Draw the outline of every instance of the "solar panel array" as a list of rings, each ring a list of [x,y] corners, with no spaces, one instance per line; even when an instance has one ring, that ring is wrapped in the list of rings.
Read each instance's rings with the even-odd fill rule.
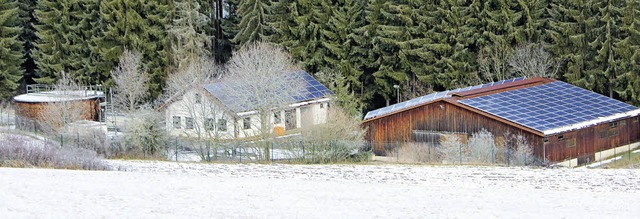
[[[461,103],[494,115],[542,132],[548,130],[591,120],[601,117],[610,116],[619,113],[627,112],[636,109],[636,107],[578,87],[562,82],[557,81],[533,87],[503,92],[459,101]]]
[[[368,112],[364,118],[365,120],[377,117],[383,115],[398,111],[415,106],[438,99],[446,97],[450,97],[454,93],[462,92],[472,90],[493,86],[511,82],[520,81],[526,79],[523,77],[519,78],[516,78],[478,85],[439,92],[434,93],[416,98],[403,102],[395,104]]]
[[[229,109],[236,113],[254,110],[260,102],[258,101],[268,101],[260,97],[252,91],[257,90],[251,88],[252,84],[251,82],[243,81],[224,81],[206,85],[203,87],[224,104]],[[259,89],[263,92],[268,93],[274,97],[278,97],[287,98],[296,102],[300,102],[327,97],[335,94],[307,73],[303,71],[298,72],[294,72],[284,75],[285,80],[291,83],[303,83],[303,88],[301,92],[296,94],[284,94],[280,91],[287,88],[263,87]],[[289,95],[290,96],[282,97],[285,95]]]

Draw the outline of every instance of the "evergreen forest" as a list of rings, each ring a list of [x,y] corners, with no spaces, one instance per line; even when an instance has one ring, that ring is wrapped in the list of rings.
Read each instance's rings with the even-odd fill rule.
[[[250,42],[259,41],[275,43],[286,49],[304,70],[314,75],[330,72],[338,73],[344,92],[354,94],[362,112],[428,93],[519,76],[520,71],[509,66],[509,56],[524,47],[538,47],[550,54],[550,66],[543,69],[557,79],[636,105],[640,105],[640,0],[332,0],[18,0],[0,0],[0,98],[6,100],[23,91],[25,84],[41,83],[52,84],[65,72],[83,84],[102,84],[108,87],[114,85],[109,72],[118,65],[120,55],[126,49],[140,51],[144,68],[148,74],[150,98],[159,98],[166,78],[184,65],[185,60],[206,56],[222,64],[229,60],[233,51]]]

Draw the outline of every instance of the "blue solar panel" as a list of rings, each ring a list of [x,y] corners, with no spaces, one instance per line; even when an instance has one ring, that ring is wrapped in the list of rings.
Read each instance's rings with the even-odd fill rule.
[[[521,78],[517,78],[484,84],[480,85],[472,86],[439,92],[434,93],[419,97],[403,102],[392,105],[382,108],[370,111],[365,115],[364,120],[369,119],[383,115],[389,113],[398,111],[438,99],[442,98],[449,97],[454,93],[458,92],[462,92],[496,85],[500,85],[506,83],[520,81],[526,79],[523,77]]]
[[[459,101],[461,103],[497,116],[523,125],[542,132],[544,131],[595,119],[599,117],[610,116],[614,114],[627,112],[636,109],[636,107],[566,83],[558,81],[528,88],[503,92]],[[494,107],[495,103],[499,103],[500,107]]]
[[[224,81],[206,85],[203,87],[219,100],[228,108],[236,113],[249,111],[255,109],[257,100],[255,101],[237,101],[237,98],[242,98],[246,100],[256,99],[256,95],[249,91],[253,89],[247,89],[242,86],[250,86],[245,83],[239,82],[235,83],[232,81]],[[302,102],[315,99],[323,98],[335,94],[310,75],[303,71],[288,73],[284,77],[295,83],[300,83],[301,81],[304,86],[302,89],[303,91],[297,94],[291,96],[291,98],[297,102]],[[279,95],[278,91],[281,89],[274,88],[272,92],[265,92],[268,93],[273,93],[273,95]]]

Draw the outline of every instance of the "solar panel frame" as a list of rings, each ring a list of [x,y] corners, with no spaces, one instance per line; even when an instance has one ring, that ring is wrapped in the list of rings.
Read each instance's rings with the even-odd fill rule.
[[[600,117],[604,117],[637,109],[636,107],[608,97],[559,81],[549,83],[532,87],[498,93],[459,101],[463,104],[539,131],[543,132],[548,130],[592,120]],[[495,101],[503,107],[491,107],[490,101]]]

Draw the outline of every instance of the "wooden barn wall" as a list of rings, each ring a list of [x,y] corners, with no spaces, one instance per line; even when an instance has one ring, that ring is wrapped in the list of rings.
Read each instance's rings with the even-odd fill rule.
[[[640,124],[637,117],[634,117],[601,124],[574,131],[557,134],[548,137],[548,141],[544,145],[546,152],[547,159],[553,162],[562,161],[568,159],[578,158],[580,164],[589,162],[594,160],[597,152],[610,149],[617,147],[626,145],[640,141]]]
[[[42,120],[41,117],[47,115],[47,111],[46,113],[48,103],[15,102],[16,115],[28,119]],[[89,99],[85,100],[79,100],[73,101],[79,103],[84,108],[82,112],[82,119],[87,120],[97,121],[99,116],[100,109],[99,104],[102,101],[99,99]]]
[[[534,153],[541,157],[543,151],[542,144],[542,137],[480,114],[455,105],[445,101],[440,101],[408,110],[364,123],[363,126],[367,128],[367,140],[374,143],[374,152],[377,154],[385,154],[384,142],[401,143],[414,141],[412,133],[413,130],[439,131],[446,132],[458,132],[470,134],[477,132],[483,129],[483,128],[492,133],[497,137],[503,136],[504,133],[519,134],[525,137],[530,144],[534,147]]]

